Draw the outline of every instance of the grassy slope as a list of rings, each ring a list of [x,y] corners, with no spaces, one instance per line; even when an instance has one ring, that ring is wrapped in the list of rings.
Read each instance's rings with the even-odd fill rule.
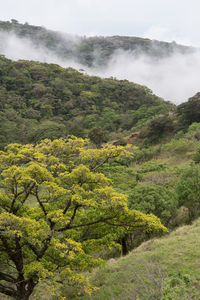
[[[78,297],[79,300],[100,300],[104,299],[113,300],[121,299],[125,300],[160,299],[164,300],[189,299],[200,299],[200,285],[198,282],[200,279],[200,241],[199,237],[200,231],[200,218],[190,226],[185,226],[181,227],[162,238],[149,240],[134,250],[128,255],[113,262],[107,262],[105,266],[92,272],[90,276],[92,283],[100,289],[91,296]],[[172,186],[177,179],[177,171],[190,165],[194,153],[197,146],[196,142],[192,142],[185,151],[176,153],[169,152],[164,148],[158,156],[147,163],[153,162],[156,164],[166,164],[168,171],[162,171],[149,172],[144,175],[140,185],[156,183],[163,173],[166,178],[170,172],[170,179]],[[122,181],[122,190],[126,186],[128,192],[130,185],[129,179],[133,176],[131,175],[126,177],[126,183]],[[145,163],[140,165],[134,164],[128,170],[136,171],[144,166]],[[71,295],[66,292],[66,299]],[[119,178],[112,178],[117,182]],[[168,296],[161,296],[164,294]]]
[[[145,242],[139,247],[133,251],[127,256],[119,259],[114,262],[109,262],[102,268],[94,271],[91,275],[91,279],[94,284],[101,289],[91,296],[79,297],[78,300],[97,300],[108,299],[112,300],[123,299],[162,299],[166,300],[171,299],[199,299],[200,291],[200,285],[198,282],[200,278],[200,241],[199,237],[200,233],[200,218],[190,226],[185,226],[180,228],[163,238],[155,239]],[[162,293],[169,295],[162,298]]]

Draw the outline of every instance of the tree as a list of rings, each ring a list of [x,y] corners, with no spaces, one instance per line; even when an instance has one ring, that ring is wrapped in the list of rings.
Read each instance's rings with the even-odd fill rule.
[[[126,197],[113,191],[110,180],[103,175],[97,172],[98,168],[111,159],[116,159],[130,154],[122,147],[109,146],[99,149],[90,149],[86,148],[87,141],[80,138],[72,137],[67,140],[59,139],[52,141],[48,139],[42,141],[36,146],[29,144],[25,145],[15,144],[8,145],[5,150],[0,152],[0,256],[0,293],[22,300],[28,299],[39,282],[46,281],[48,285],[55,294],[64,283],[78,286],[80,290],[90,293],[93,289],[87,278],[83,276],[82,272],[100,264],[102,260],[93,256],[96,250],[116,247],[116,242],[125,231],[134,229],[143,231],[166,230],[158,218],[152,215],[146,215],[137,211],[128,211]]]
[[[129,207],[137,209],[145,213],[152,213],[159,217],[163,223],[163,224],[167,225],[170,220],[175,213],[178,205],[177,197],[175,192],[171,191],[163,186],[156,185],[154,184],[150,184],[152,185],[142,186],[136,186],[130,194],[129,197]]]
[[[194,122],[199,122],[200,120],[200,93],[198,92],[192,97],[188,99],[188,101],[181,104],[177,107],[177,113],[179,117],[179,129],[184,130],[186,130],[189,126],[191,124]]]
[[[141,137],[147,138],[147,140],[151,143],[157,143],[163,138],[170,134],[174,131],[175,127],[173,119],[173,117],[169,115],[161,115],[157,117],[156,117],[151,120],[147,126],[146,131],[141,134]]]
[[[93,127],[95,128],[93,128],[89,131],[88,136],[93,143],[98,147],[100,147],[102,143],[107,142],[108,140],[108,132],[105,130],[101,128]]]
[[[195,217],[199,216],[200,206],[200,168],[199,164],[195,165],[192,165],[184,170],[183,171],[177,183],[176,188],[177,193],[179,202],[179,206],[184,206],[188,208],[189,212],[190,220],[194,219]]]

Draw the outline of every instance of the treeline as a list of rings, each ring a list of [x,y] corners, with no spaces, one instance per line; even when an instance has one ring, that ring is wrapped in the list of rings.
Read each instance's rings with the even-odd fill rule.
[[[52,31],[40,26],[34,26],[30,25],[26,22],[25,24],[21,24],[16,20],[12,19],[11,22],[0,21],[0,32],[4,32],[7,34],[12,33],[16,34],[20,38],[27,38],[32,41],[34,45],[46,48],[58,56],[63,59],[72,59],[82,64],[90,67],[94,65],[100,66],[105,65],[114,53],[119,50],[130,51],[137,55],[143,54],[157,58],[160,58],[168,56],[174,53],[187,53],[193,51],[192,47],[183,46],[179,45],[174,42],[171,43],[152,40],[145,38],[123,36],[99,37],[86,37],[72,36],[68,34],[61,34],[61,33]]]

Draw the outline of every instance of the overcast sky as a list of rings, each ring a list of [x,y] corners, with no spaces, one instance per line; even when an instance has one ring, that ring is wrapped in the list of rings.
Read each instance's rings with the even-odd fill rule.
[[[181,43],[200,46],[200,35],[199,31],[200,25],[200,0],[0,0],[1,7],[0,12],[0,19],[3,20],[17,19],[21,23],[27,22],[34,25],[41,25],[51,29],[81,35],[124,35],[145,37],[162,40],[172,41],[174,40]]]

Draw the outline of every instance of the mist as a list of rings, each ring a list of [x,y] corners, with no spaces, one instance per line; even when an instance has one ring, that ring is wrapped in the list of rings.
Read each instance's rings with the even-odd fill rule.
[[[63,67],[71,67],[77,69],[83,68],[83,66],[79,64],[74,60],[64,60],[54,53],[46,48],[42,46],[38,45],[36,46],[30,39],[26,38],[21,38],[17,36],[14,32],[10,33],[0,32],[0,54],[4,55],[8,58],[12,60],[18,60],[20,59],[37,61],[41,62],[57,64]],[[67,43],[69,40],[69,36],[65,36]],[[73,42],[73,44],[75,40],[78,44],[78,42],[75,36]],[[64,38],[64,35],[61,37]]]
[[[79,70],[83,68],[87,74],[99,76],[103,78],[110,77],[114,77],[118,79],[125,79],[146,86],[151,89],[153,93],[161,97],[165,100],[178,104],[186,101],[196,93],[200,91],[200,51],[196,51],[188,54],[182,54],[174,52],[172,55],[166,58],[156,59],[146,55],[135,56],[134,52],[122,51],[120,50],[114,53],[106,66],[100,68],[96,63],[96,67],[89,68],[76,62],[75,59],[65,60],[43,47],[39,46],[36,47],[28,38],[19,38],[13,33],[8,34],[0,33],[0,53],[13,60],[24,59],[29,60],[33,60],[42,62],[59,64],[63,67],[72,67]],[[96,61],[98,61],[98,51],[93,54],[96,55]]]
[[[156,59],[145,55],[135,57],[134,53],[119,51],[111,58],[108,65],[104,71],[100,72],[97,69],[97,74],[102,77],[108,77],[112,76],[118,79],[126,79],[142,85],[144,85],[151,89],[153,93],[168,101],[178,104],[186,101],[196,93],[200,91],[200,51],[198,51],[188,54],[173,53],[170,57],[154,60]]]

